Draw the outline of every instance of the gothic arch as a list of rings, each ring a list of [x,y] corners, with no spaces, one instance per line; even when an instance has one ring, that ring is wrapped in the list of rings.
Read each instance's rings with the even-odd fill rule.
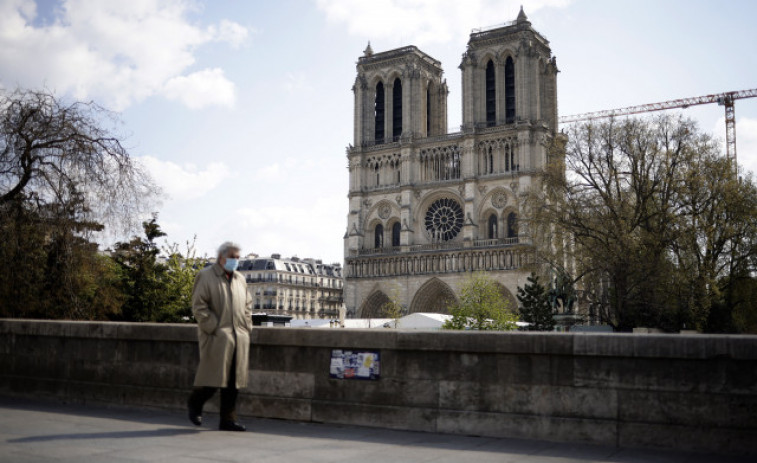
[[[382,291],[377,289],[372,292],[363,302],[359,311],[359,317],[364,318],[380,318],[384,316],[382,307],[387,303],[391,302],[390,298]]]
[[[409,313],[421,312],[432,313],[449,313],[450,307],[458,302],[457,298],[450,287],[439,279],[434,277],[422,285],[413,298],[410,308]]]
[[[496,187],[484,196],[478,207],[478,217],[483,217],[487,211],[493,208],[498,210],[498,216],[503,213],[503,208],[507,211],[510,209],[514,210],[515,202],[516,204],[514,193],[509,188],[501,187]],[[506,195],[506,203],[503,207],[499,207],[493,203],[500,200],[495,200],[495,195],[499,195],[501,194]]]
[[[508,302],[508,307],[511,311],[518,312],[518,304],[517,300],[509,290],[505,286],[500,283],[495,281],[495,284],[498,289],[500,293]]]

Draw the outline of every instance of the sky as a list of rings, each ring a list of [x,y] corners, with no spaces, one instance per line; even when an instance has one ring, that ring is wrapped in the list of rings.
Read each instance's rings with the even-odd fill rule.
[[[353,142],[353,92],[356,62],[369,42],[375,53],[413,44],[441,62],[449,86],[448,123],[450,131],[457,131],[461,122],[461,76],[458,67],[472,29],[497,25],[516,19],[521,3],[533,27],[549,40],[558,65],[558,103],[560,116],[757,87],[757,27],[757,3],[752,0],[707,1],[697,0],[497,0],[254,0],[0,0],[0,88],[46,88],[67,99],[92,100],[119,113],[124,144],[163,189],[162,203],[155,211],[168,243],[184,244],[196,238],[198,254],[212,256],[220,243],[229,239],[242,244],[244,254],[310,257],[329,262],[342,262],[348,202],[347,146]],[[735,105],[738,161],[745,170],[757,172],[757,98],[738,100]],[[683,113],[697,121],[701,129],[723,140],[725,136],[724,108],[713,104],[686,109]]]

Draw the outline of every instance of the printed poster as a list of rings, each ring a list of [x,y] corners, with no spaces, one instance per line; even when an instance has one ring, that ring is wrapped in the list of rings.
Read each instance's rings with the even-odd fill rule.
[[[373,351],[362,351],[335,349],[332,352],[330,364],[330,378],[347,379],[376,380],[380,378],[380,356],[379,352]]]

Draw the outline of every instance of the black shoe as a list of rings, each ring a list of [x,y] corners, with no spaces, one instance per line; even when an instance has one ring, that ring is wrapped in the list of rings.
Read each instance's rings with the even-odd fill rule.
[[[246,427],[240,423],[235,421],[221,421],[219,425],[219,430],[226,431],[236,431],[241,432],[246,431]]]
[[[197,408],[190,403],[189,401],[187,405],[188,409],[188,418],[194,425],[199,426],[202,424],[202,410]]]

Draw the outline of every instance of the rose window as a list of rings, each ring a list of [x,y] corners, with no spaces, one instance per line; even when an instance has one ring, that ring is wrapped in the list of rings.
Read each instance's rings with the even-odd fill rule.
[[[427,232],[433,241],[446,241],[451,240],[457,236],[461,229],[463,224],[463,211],[459,203],[452,199],[444,198],[436,201],[431,205],[427,211],[425,218],[425,227]]]

